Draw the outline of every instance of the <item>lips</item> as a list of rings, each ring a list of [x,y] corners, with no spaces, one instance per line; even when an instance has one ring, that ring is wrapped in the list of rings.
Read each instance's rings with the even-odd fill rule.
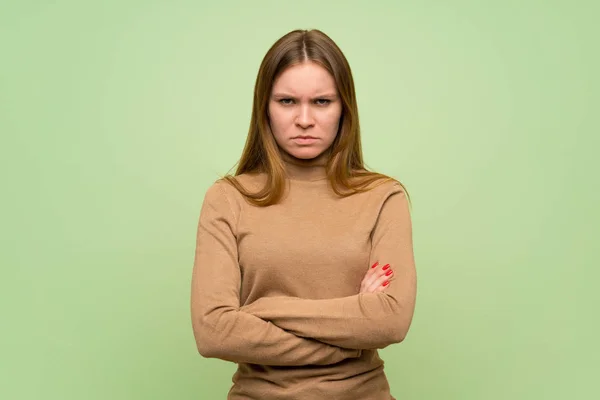
[[[294,138],[307,139],[316,139],[316,137],[308,136],[298,136]]]

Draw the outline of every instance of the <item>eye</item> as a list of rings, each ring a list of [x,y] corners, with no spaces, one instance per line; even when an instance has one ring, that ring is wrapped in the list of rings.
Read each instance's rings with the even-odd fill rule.
[[[291,105],[293,102],[293,100],[288,98],[282,98],[284,99],[280,99],[278,102],[283,105]]]
[[[332,100],[325,99],[318,99],[314,101],[319,105],[327,105],[332,102],[330,101]]]

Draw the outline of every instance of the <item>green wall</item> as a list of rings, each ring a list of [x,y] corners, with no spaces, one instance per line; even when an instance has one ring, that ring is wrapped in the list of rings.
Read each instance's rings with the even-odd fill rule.
[[[196,350],[189,318],[189,290],[197,219],[204,192],[216,178],[230,170],[241,153],[248,127],[254,80],[262,57],[275,39],[295,28],[319,28],[331,36],[346,54],[353,69],[358,95],[365,157],[370,168],[398,177],[409,189],[413,202],[415,254],[420,277],[416,316],[406,342],[381,351],[394,395],[399,399],[493,400],[516,399],[600,399],[598,328],[599,211],[598,112],[599,105],[598,6],[591,1],[210,1],[11,1],[0,5],[1,262],[0,399],[21,399],[225,399],[235,365],[201,358]]]

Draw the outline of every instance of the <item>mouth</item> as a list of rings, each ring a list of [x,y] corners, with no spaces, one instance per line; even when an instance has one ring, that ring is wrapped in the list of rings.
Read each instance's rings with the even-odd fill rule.
[[[303,146],[308,146],[312,145],[316,143],[318,139],[312,136],[308,135],[300,135],[302,136],[297,136],[292,139],[296,144]]]

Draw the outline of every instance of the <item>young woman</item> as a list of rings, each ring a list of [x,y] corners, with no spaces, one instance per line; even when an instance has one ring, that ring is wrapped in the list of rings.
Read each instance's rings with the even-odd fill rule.
[[[405,339],[415,308],[416,278],[408,194],[402,184],[388,176],[367,171],[363,164],[355,89],[349,65],[342,52],[328,36],[317,30],[295,30],[280,38],[267,53],[260,67],[256,81],[251,122],[246,144],[235,175],[221,178],[207,190],[200,213],[191,291],[191,309],[193,332],[201,356],[231,361],[239,364],[227,399],[273,400],[278,399],[393,400],[378,350]]]

